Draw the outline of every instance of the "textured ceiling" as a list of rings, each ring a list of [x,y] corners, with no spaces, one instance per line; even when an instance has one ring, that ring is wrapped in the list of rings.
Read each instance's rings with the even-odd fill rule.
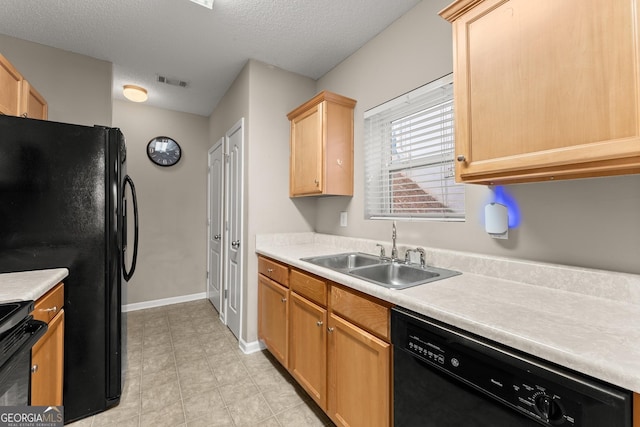
[[[125,84],[137,84],[149,89],[149,105],[208,116],[224,94],[248,59],[255,59],[315,79],[321,77],[419,2],[421,0],[215,0],[213,11],[186,0],[3,0],[0,16],[0,33],[108,61],[114,64],[113,97],[122,100],[121,88]],[[186,89],[156,83],[156,74],[190,82]]]

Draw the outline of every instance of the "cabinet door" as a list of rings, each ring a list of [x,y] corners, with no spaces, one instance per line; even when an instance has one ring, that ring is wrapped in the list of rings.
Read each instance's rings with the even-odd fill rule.
[[[327,310],[299,296],[295,292],[291,292],[290,323],[289,370],[292,375],[322,409],[326,411],[326,365],[326,332]]]
[[[322,193],[323,189],[323,103],[319,103],[291,120],[290,181],[290,196],[317,194]]]
[[[31,405],[36,406],[60,406],[63,402],[63,372],[64,350],[64,310],[60,310],[49,324],[46,334],[36,343],[32,349],[31,400]]]
[[[23,80],[21,102],[21,108],[20,115],[30,118],[44,120],[48,119],[48,104],[44,98],[27,80]]]
[[[454,53],[457,177],[459,181],[485,183],[556,179],[640,172],[640,44],[637,36],[639,5],[637,0],[564,0],[486,0],[467,10],[469,1],[458,1],[442,12],[442,16],[454,22]]]
[[[4,56],[0,55],[0,114],[7,115],[18,115],[21,106],[22,86],[23,77]]]
[[[269,350],[280,363],[287,368],[287,357],[288,353],[287,342],[288,309],[289,305],[288,300],[289,290],[275,282],[259,274],[258,285],[258,337],[263,340]]]
[[[390,402],[391,398],[390,377],[391,345],[331,313],[329,324],[328,344],[329,348],[328,397],[328,414],[338,426],[365,427],[389,426],[391,418]]]

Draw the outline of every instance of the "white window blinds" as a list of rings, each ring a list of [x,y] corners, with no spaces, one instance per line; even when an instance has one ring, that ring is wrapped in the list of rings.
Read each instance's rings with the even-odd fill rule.
[[[465,211],[464,200],[464,185],[455,183],[454,142],[453,80],[451,74],[365,112],[365,216],[370,219],[381,218],[418,218],[448,220],[464,220]]]

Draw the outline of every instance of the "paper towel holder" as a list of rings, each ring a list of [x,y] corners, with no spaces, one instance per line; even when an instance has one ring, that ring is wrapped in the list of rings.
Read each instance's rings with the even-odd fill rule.
[[[501,239],[508,239],[508,210],[506,206],[499,203],[492,202],[486,205],[485,208],[485,230],[491,237]]]

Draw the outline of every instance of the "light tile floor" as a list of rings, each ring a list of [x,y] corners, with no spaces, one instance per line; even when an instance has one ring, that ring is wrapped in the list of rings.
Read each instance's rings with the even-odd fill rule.
[[[192,427],[207,426],[333,426],[330,420],[267,351],[246,355],[238,348],[238,340],[219,319],[217,313],[207,299],[179,304],[128,313],[128,365],[123,393],[119,405],[100,414],[72,423],[74,427],[93,427],[117,425],[121,427],[170,426]]]

